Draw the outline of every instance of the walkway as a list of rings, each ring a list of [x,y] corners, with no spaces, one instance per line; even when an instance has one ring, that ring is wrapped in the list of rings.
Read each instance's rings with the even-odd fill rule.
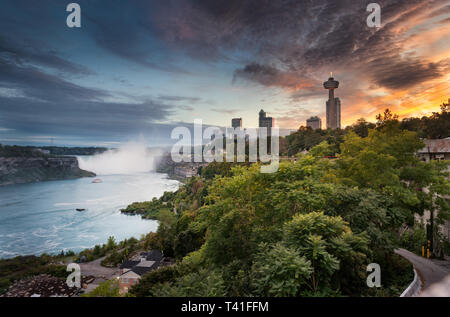
[[[431,260],[424,258],[404,249],[397,249],[395,252],[405,258],[413,264],[423,283],[423,291],[418,295],[421,297],[450,297],[450,269],[446,261],[434,262]]]

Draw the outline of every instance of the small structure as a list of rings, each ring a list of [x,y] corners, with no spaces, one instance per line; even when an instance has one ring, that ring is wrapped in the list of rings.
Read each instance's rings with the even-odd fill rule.
[[[425,144],[425,147],[417,152],[418,157],[422,160],[428,162],[431,160],[450,160],[450,138],[445,139],[429,139],[423,140]]]
[[[434,160],[450,160],[450,138],[445,139],[427,139],[423,140],[425,147],[416,153],[420,160],[427,162]],[[444,224],[440,228],[441,233],[445,236],[448,242],[450,242],[450,220],[446,220]],[[422,216],[416,215],[416,220],[421,220],[427,223],[431,213],[427,210]],[[450,196],[443,196],[448,201],[450,201]],[[450,167],[448,170],[450,171]]]
[[[177,176],[184,178],[189,178],[195,176],[197,176],[198,172],[198,167],[195,166],[191,164],[183,166],[176,166],[174,169],[174,174]]]
[[[156,250],[153,250],[149,252],[141,252],[139,256],[141,259],[134,261],[130,261],[128,260],[124,261],[120,267],[119,284],[119,288],[121,293],[126,293],[134,285],[135,285],[142,276],[147,273],[158,268],[164,260],[164,256],[161,252]]]

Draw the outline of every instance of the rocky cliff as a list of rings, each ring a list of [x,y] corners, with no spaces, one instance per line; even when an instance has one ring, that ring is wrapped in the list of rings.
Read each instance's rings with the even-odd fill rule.
[[[71,179],[83,177],[92,177],[96,175],[91,172],[80,169],[78,165],[78,161],[76,157],[48,157],[44,156],[42,157],[0,157],[0,185],[16,184],[52,180]]]

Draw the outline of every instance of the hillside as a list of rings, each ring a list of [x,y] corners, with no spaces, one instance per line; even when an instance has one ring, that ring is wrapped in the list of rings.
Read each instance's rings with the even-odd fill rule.
[[[4,185],[35,182],[50,180],[73,179],[83,177],[92,177],[96,175],[91,172],[80,169],[76,157],[57,157],[47,156],[41,153],[31,152],[24,151],[24,156],[0,156],[0,185]]]

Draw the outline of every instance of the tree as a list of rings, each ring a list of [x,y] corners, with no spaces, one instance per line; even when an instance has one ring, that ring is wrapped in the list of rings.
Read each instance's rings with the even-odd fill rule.
[[[114,237],[112,236],[111,235],[108,239],[106,246],[107,251],[108,250],[112,250],[117,247],[117,244]]]
[[[364,118],[360,118],[351,126],[351,130],[352,130],[361,137],[367,137],[368,135],[368,131],[371,129],[375,128],[377,126],[373,123],[367,122]]]
[[[312,272],[311,263],[306,258],[301,256],[298,250],[284,246],[280,243],[269,245],[263,242],[259,247],[259,252],[256,253],[251,272],[251,283],[256,296],[298,296],[302,287],[306,285]]]
[[[366,257],[367,245],[368,241],[364,233],[359,235],[353,234],[347,224],[339,217],[328,216],[321,212],[313,212],[305,214],[296,214],[284,227],[283,245],[299,250],[299,254],[309,260],[313,269],[310,280],[309,286],[313,292],[330,290],[330,282],[334,273],[339,270],[341,261],[348,260],[346,263],[352,267],[351,271],[362,272],[364,269],[362,265],[363,261]],[[338,282],[348,282],[344,280],[334,282]]]
[[[216,270],[211,270],[201,269],[197,272],[191,272],[181,276],[170,282],[160,283],[153,286],[153,295],[157,297],[222,297],[226,296],[226,287],[220,271]]]
[[[398,123],[398,119],[399,117],[398,115],[393,113],[392,111],[387,108],[382,114],[380,114],[376,115],[377,123],[377,127],[381,127],[390,124],[394,124]]]
[[[90,292],[82,295],[84,297],[120,297],[119,290],[119,284],[117,279],[111,279],[113,280],[108,280],[104,282],[100,283],[100,285],[96,288]]]

